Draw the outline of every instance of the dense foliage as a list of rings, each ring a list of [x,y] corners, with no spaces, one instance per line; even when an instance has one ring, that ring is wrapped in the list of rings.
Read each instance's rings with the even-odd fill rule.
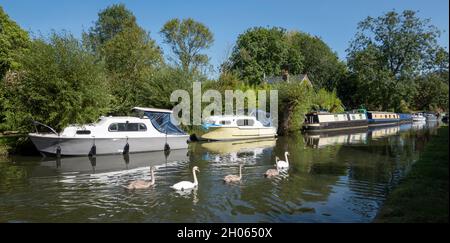
[[[413,109],[427,109],[433,107],[439,110],[447,110],[448,102],[440,102],[440,99],[428,100],[433,102],[425,105],[415,103],[415,99],[422,97],[424,92],[430,92],[435,93],[446,92],[448,98],[448,52],[437,44],[437,39],[440,34],[439,30],[426,19],[424,20],[417,17],[414,11],[407,10],[400,14],[392,11],[376,18],[369,17],[359,23],[357,33],[348,50],[348,65],[351,73],[348,79],[344,80],[338,88],[341,96],[351,108],[362,103],[370,109],[379,110],[404,110],[407,106]],[[437,83],[435,72],[446,74],[447,78],[440,78],[441,83]],[[434,81],[429,83],[424,90],[424,80],[430,80]]]
[[[27,130],[31,127],[33,119],[51,125],[58,130],[71,123],[81,123],[92,122],[109,110],[110,97],[108,88],[101,63],[96,62],[95,57],[83,47],[79,41],[69,34],[60,34],[52,33],[48,40],[41,38],[34,40],[30,47],[30,52],[20,57],[22,66],[20,70],[8,73],[2,83],[2,88],[4,97],[3,104],[5,108],[4,114],[10,129]]]

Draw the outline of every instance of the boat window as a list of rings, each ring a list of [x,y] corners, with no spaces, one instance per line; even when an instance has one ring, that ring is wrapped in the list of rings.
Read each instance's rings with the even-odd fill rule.
[[[146,131],[147,129],[145,124],[141,123],[139,123],[139,131]]]
[[[249,119],[241,119],[237,120],[237,125],[240,126],[252,126],[254,125],[254,121]]]
[[[118,124],[116,123],[114,123],[110,125],[108,129],[110,132],[114,132],[118,131]]]
[[[77,129],[76,134],[83,135],[87,135],[91,134],[91,131],[89,130],[78,130]]]
[[[230,125],[231,123],[231,121],[227,120],[221,120],[220,123],[222,125]]]
[[[111,132],[125,132],[142,131],[146,131],[147,129],[145,124],[141,123],[131,123],[128,122],[124,123],[113,123],[109,126],[108,130]]]

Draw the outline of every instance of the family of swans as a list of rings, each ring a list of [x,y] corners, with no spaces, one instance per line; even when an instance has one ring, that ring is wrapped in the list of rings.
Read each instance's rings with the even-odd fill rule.
[[[175,184],[170,187],[178,191],[182,191],[192,189],[198,187],[198,182],[196,172],[200,172],[198,166],[194,166],[192,172],[193,174],[194,182],[188,181],[182,181]],[[269,177],[274,177],[279,175],[280,171],[284,170],[289,168],[289,163],[288,158],[289,152],[285,152],[285,161],[281,160],[277,157],[274,159],[276,160],[275,169],[269,169],[265,172],[264,176]],[[143,189],[148,188],[155,185],[155,179],[154,172],[155,168],[152,166],[150,167],[151,175],[151,181],[141,180],[136,180],[131,182],[126,188],[131,190],[136,189]],[[241,181],[242,177],[242,163],[239,166],[239,175],[228,175],[224,177],[223,181],[227,183],[237,182]]]

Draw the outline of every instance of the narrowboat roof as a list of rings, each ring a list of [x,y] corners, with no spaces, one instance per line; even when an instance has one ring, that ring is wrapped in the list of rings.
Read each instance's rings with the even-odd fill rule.
[[[305,114],[308,115],[335,115],[350,114],[361,114],[363,113],[353,112],[348,112],[334,113],[319,111],[321,112],[312,112]]]
[[[381,114],[396,114],[398,113],[392,112],[378,111],[368,111],[368,113]]]
[[[131,110],[138,110],[152,112],[170,113],[172,113],[172,110],[164,109],[153,108],[141,107],[135,107]]]

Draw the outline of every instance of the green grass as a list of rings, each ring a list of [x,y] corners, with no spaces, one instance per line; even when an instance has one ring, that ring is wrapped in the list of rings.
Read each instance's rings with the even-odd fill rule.
[[[397,223],[415,223],[424,222],[435,223],[444,222],[448,223],[449,211],[449,190],[449,182],[448,178],[449,172],[448,140],[449,134],[448,127],[443,127],[438,130],[438,135],[432,138],[425,148],[419,159],[412,167],[409,173],[391,193],[375,219],[374,222]]]

